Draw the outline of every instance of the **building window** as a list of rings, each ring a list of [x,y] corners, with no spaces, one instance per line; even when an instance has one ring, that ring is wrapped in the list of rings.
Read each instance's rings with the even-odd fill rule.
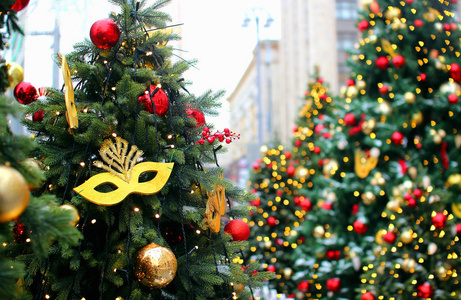
[[[357,35],[354,33],[347,33],[341,34],[343,33],[338,32],[337,46],[337,50],[341,52],[344,52],[349,50],[353,48],[358,39]]]
[[[348,20],[355,20],[357,17],[357,5],[356,0],[336,0],[336,17],[337,19]]]

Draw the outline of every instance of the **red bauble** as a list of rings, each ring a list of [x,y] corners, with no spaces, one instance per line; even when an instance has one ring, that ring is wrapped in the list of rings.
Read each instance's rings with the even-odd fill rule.
[[[331,210],[332,208],[332,203],[330,202],[325,202],[322,204],[322,208],[326,210]]]
[[[344,122],[346,126],[355,126],[357,123],[357,121],[354,114],[352,113],[347,113],[344,117]]]
[[[383,85],[379,88],[379,92],[384,95],[385,94],[389,93],[388,92],[388,88],[387,85]]]
[[[30,0],[16,0],[16,1],[11,7],[11,9],[17,12],[21,11],[22,10],[29,4]]]
[[[391,139],[393,143],[397,145],[401,145],[404,137],[402,133],[398,132],[394,132],[392,135]]]
[[[321,151],[320,147],[316,146],[314,147],[314,151],[312,151],[316,154],[319,154]]]
[[[307,293],[309,289],[309,282],[305,280],[303,281],[301,281],[297,286],[298,291],[303,293]]]
[[[393,244],[395,242],[396,238],[395,234],[392,232],[388,231],[385,235],[382,236],[384,237],[382,237],[384,241],[390,244]]]
[[[302,141],[300,140],[296,140],[294,144],[296,147],[300,147],[302,145]]]
[[[458,102],[458,96],[455,95],[455,94],[451,94],[448,96],[448,100],[450,104],[454,104]]]
[[[357,220],[353,223],[354,231],[358,233],[359,234],[363,234],[367,231],[368,227],[367,225],[362,223],[361,221]]]
[[[277,219],[275,217],[271,216],[267,219],[267,224],[272,227],[276,225]]]
[[[376,65],[379,69],[383,70],[387,69],[389,65],[389,61],[388,61],[387,57],[381,56],[376,59]]]
[[[224,232],[231,235],[234,242],[235,241],[246,241],[249,237],[250,233],[250,229],[248,225],[243,221],[239,219],[234,219],[227,223],[224,228]]]
[[[461,235],[461,223],[457,224],[456,224],[455,228],[456,232],[456,235],[459,236]]]
[[[432,297],[434,293],[434,289],[429,283],[425,283],[417,287],[417,296],[424,299],[427,298],[432,298]]]
[[[258,163],[253,163],[252,165],[253,169],[254,169],[256,170],[260,168]]]
[[[398,68],[402,67],[405,63],[405,58],[403,56],[399,55],[395,55],[392,60],[393,63],[396,68]]]
[[[259,207],[261,202],[260,198],[258,198],[252,201],[250,201],[250,205],[252,205],[256,207]]]
[[[117,24],[113,20],[106,18],[108,19],[103,19],[95,22],[90,29],[90,38],[94,45],[99,48],[107,50],[115,46],[120,38],[121,32]]]
[[[33,114],[32,119],[35,122],[41,122],[43,120],[44,114],[45,113],[44,110],[40,109],[40,110]]]
[[[363,20],[359,22],[357,26],[358,26],[359,31],[362,32],[369,28],[369,22],[365,20]]]
[[[196,127],[200,127],[204,125],[205,125],[205,117],[203,113],[198,110],[194,108],[188,108],[187,107],[186,112],[189,118],[191,118],[195,119],[196,123]]]
[[[412,4],[414,0],[406,0],[406,2],[409,6],[410,5]]]
[[[413,190],[413,195],[418,198],[420,198],[422,195],[422,190],[418,188],[417,188]]]
[[[347,79],[346,82],[347,86],[354,86],[355,85],[355,81],[352,79]]]
[[[414,22],[414,25],[416,28],[421,27],[425,24],[424,23],[422,20],[418,19],[417,18]]]
[[[447,218],[443,213],[439,212],[440,213],[436,213],[436,215],[432,217],[432,224],[438,229],[442,229],[446,226]]]
[[[340,291],[341,285],[340,279],[338,278],[330,278],[332,279],[328,279],[326,283],[327,290],[335,293]]]
[[[444,24],[444,30],[446,31],[450,31],[451,29],[451,24]]]
[[[409,198],[408,201],[408,205],[411,209],[412,208],[416,207],[417,203],[417,201],[413,198]]]
[[[284,154],[286,159],[291,159],[292,155],[290,151],[286,151],[282,154]]]
[[[146,90],[143,95],[138,97],[138,102],[144,104],[144,109],[152,114],[156,114],[162,116],[164,116],[168,110],[169,106],[169,102],[168,97],[165,92],[161,89],[157,89],[154,95],[153,93],[156,89],[155,85],[150,85],[150,92],[152,96],[152,100],[150,99],[149,92]]]
[[[19,82],[14,89],[14,96],[18,102],[25,105],[29,104],[35,101],[38,97],[37,91],[36,88],[29,83],[27,82]]]
[[[339,260],[340,258],[340,251],[338,250],[327,250],[326,254],[326,258],[329,260]]]
[[[452,63],[450,66],[450,71],[449,69],[450,75],[454,81],[459,82],[457,83],[461,82],[461,67],[456,63]]]
[[[375,300],[375,299],[374,295],[370,292],[367,292],[363,294],[361,298],[361,300]]]
[[[314,130],[316,134],[318,134],[325,129],[325,125],[321,124],[319,124],[315,126]]]
[[[312,205],[309,199],[307,198],[303,198],[303,200],[301,200],[299,204],[302,208],[302,209],[306,211],[310,211],[312,207]]]
[[[427,77],[428,76],[424,73],[422,73],[418,76],[420,76],[421,81],[426,81]]]
[[[22,243],[26,242],[27,238],[28,238],[26,230],[26,226],[23,224],[19,223],[19,220],[15,220],[15,223],[13,228],[14,240],[14,241],[18,243]]]
[[[269,272],[271,272],[275,273],[276,271],[276,270],[275,266],[271,265],[267,266],[266,270]]]
[[[288,176],[293,177],[295,174],[296,170],[294,166],[291,165],[287,167],[286,171]]]

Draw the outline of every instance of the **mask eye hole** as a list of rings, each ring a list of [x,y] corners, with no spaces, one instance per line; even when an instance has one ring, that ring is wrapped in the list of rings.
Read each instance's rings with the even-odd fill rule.
[[[95,191],[102,193],[108,193],[118,189],[118,187],[117,186],[113,184],[108,182],[109,183],[104,183],[99,185],[94,188]]]
[[[150,181],[155,178],[158,172],[154,170],[149,170],[140,174],[139,179],[138,177],[138,182],[141,183]]]

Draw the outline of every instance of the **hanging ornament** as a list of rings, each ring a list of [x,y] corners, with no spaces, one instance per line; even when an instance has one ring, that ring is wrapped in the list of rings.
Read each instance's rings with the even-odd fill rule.
[[[13,89],[20,83],[24,80],[24,71],[22,67],[22,66],[17,63],[13,62],[8,62],[10,63],[6,63],[8,79],[9,84],[8,89]]]
[[[28,182],[28,186],[30,191],[36,190],[42,187],[46,179],[44,173],[45,168],[42,162],[38,160],[32,158],[28,158],[21,162],[21,165],[25,166],[30,172],[34,174],[32,182]]]
[[[363,294],[361,298],[361,300],[375,300],[375,299],[374,295],[370,292],[367,292]]]
[[[432,215],[432,223],[436,229],[442,229],[446,226],[447,218],[445,214],[441,212],[439,212]]]
[[[385,13],[385,15],[386,19],[391,21],[396,18],[400,18],[401,16],[401,10],[399,8],[395,7],[389,6]]]
[[[267,224],[271,227],[275,226],[278,223],[276,218],[272,216],[270,216],[267,220]]]
[[[313,236],[316,238],[323,238],[325,234],[325,230],[323,226],[319,225],[317,226],[316,226],[312,232]]]
[[[41,109],[39,110],[35,113],[33,114],[32,118],[33,122],[41,122],[43,119],[45,111]]]
[[[375,240],[378,245],[383,245],[384,243],[383,237],[386,232],[386,230],[382,229],[383,230],[378,230],[378,231],[375,236]]]
[[[457,83],[453,81],[447,81],[449,82],[443,83],[440,87],[440,92],[443,94],[455,94],[461,93],[461,86]]]
[[[372,192],[368,191],[364,193],[361,196],[362,199],[364,204],[367,205],[369,205],[376,202],[376,197]]]
[[[354,231],[358,233],[359,234],[364,234],[368,230],[368,226],[360,221],[361,220],[356,220],[353,224]]]
[[[206,206],[205,218],[202,221],[202,227],[204,230],[208,229],[212,232],[217,233],[220,231],[221,225],[221,216],[225,214],[226,206],[225,190],[224,186],[217,184],[212,192],[207,192],[208,200]],[[221,180],[224,176],[220,173],[219,177]]]
[[[152,114],[156,114],[160,116],[165,116],[168,110],[169,106],[169,101],[168,97],[164,91],[160,88],[150,84],[149,91],[147,89],[142,95],[138,97],[138,102],[143,104],[145,110]],[[150,96],[149,94],[150,91]]]
[[[453,63],[451,64],[450,65],[449,72],[451,77],[456,83],[460,83],[461,81],[461,68],[457,63]]]
[[[402,67],[405,63],[405,58],[401,55],[395,55],[392,59],[392,61],[395,67],[398,68]]]
[[[78,210],[74,205],[67,203],[60,206],[60,209],[64,210],[69,211],[71,212],[72,220],[71,224],[73,225],[71,226],[76,226],[78,223],[80,219],[80,216]]]
[[[341,288],[341,283],[339,278],[331,278],[327,280],[326,285],[327,290],[332,292],[335,293],[339,292]]]
[[[289,177],[293,177],[294,176],[296,172],[296,168],[292,165],[291,165],[287,167],[286,172]]]
[[[397,131],[393,133],[391,137],[392,142],[396,145],[401,145],[403,141],[404,136],[403,135],[403,134]]]
[[[362,32],[368,29],[370,26],[369,22],[366,20],[360,20],[362,21],[358,22],[358,25],[357,25],[360,32]]]
[[[354,170],[358,177],[361,178],[365,178],[369,175],[370,171],[374,169],[377,166],[379,154],[380,154],[379,151],[375,151],[371,152],[370,150],[370,154],[373,153],[374,155],[367,156],[366,152],[359,149],[356,149],[355,154],[354,166]]]
[[[432,255],[436,253],[438,249],[438,247],[436,243],[431,242],[428,246],[427,249],[427,253],[430,255]]]
[[[74,93],[72,80],[70,72],[65,55],[58,54],[58,56],[61,60],[61,65],[65,88],[65,94],[66,114],[65,112],[67,122],[68,122],[70,129],[74,129],[78,128],[78,124],[77,111],[74,100]]]
[[[413,258],[405,258],[402,263],[402,268],[405,272],[410,273],[414,273],[417,265],[416,259],[415,261]]]
[[[99,152],[102,159],[107,165],[100,161],[95,161],[94,165],[107,171],[90,177],[87,181],[73,189],[77,193],[89,201],[99,205],[113,205],[122,201],[130,194],[135,193],[145,195],[150,195],[158,193],[167,182],[173,169],[174,163],[143,162],[136,165],[138,159],[142,156],[143,152],[133,145],[128,153],[128,142],[120,137],[116,137],[114,142],[110,139],[104,141]],[[108,183],[118,187],[114,190],[106,193],[96,191],[95,187]],[[149,172],[157,172],[154,178],[145,182],[139,182],[139,178],[142,174]]]
[[[37,97],[37,91],[35,87],[31,84],[27,82],[19,82],[14,89],[14,96],[18,102],[24,105],[26,105],[36,101]]]
[[[206,140],[208,143],[212,143],[216,140],[219,140],[221,142],[225,141],[229,145],[233,140],[240,139],[240,134],[233,132],[227,128],[225,128],[222,132],[218,130],[214,133],[210,131],[209,127],[204,127],[201,139],[194,143],[197,144],[204,145]],[[259,164],[257,163],[252,165],[254,166],[252,167],[258,167],[255,169],[259,168]]]
[[[299,292],[306,293],[309,291],[309,282],[306,280],[304,280],[299,283],[298,282],[297,288]]]
[[[375,63],[378,68],[382,70],[386,70],[387,69],[389,65],[389,61],[387,57],[383,56],[377,58]]]
[[[337,160],[335,159],[327,159],[329,160],[325,160],[325,162],[323,166],[323,173],[326,178],[328,178],[333,175],[336,174],[336,170],[337,172],[339,168],[339,164]]]
[[[194,127],[200,127],[204,125],[205,125],[205,117],[203,113],[196,109],[195,108],[191,108],[190,105],[186,105],[186,106],[190,106],[186,109],[186,114],[187,114],[189,118],[194,119],[196,122],[196,126]]]
[[[241,283],[233,283],[232,287],[234,291],[237,295],[240,295],[243,291],[245,287],[245,284]]]
[[[417,287],[417,296],[420,298],[424,299],[428,298],[432,298],[432,297],[434,293],[434,289],[429,283],[425,283]]]
[[[448,102],[451,104],[456,104],[458,101],[458,96],[454,94],[450,94],[449,96],[448,94]]]
[[[389,231],[387,233],[383,235],[383,241],[387,243],[392,244],[395,242],[396,238],[395,234],[393,232]]]
[[[405,244],[410,244],[413,240],[413,232],[412,230],[408,230],[403,232],[400,234],[401,241]]]
[[[343,119],[346,126],[355,126],[357,124],[357,120],[354,114],[352,113],[347,113],[344,117]]]
[[[27,7],[28,3],[29,5],[30,0],[16,0],[16,1],[11,7],[11,9],[17,12],[21,11],[22,10]]]
[[[90,38],[95,46],[101,49],[107,50],[115,46],[119,40],[121,32],[117,24],[112,20],[107,18],[95,22],[90,29]]]
[[[20,215],[21,215],[28,205],[30,196],[28,185],[23,176],[14,168],[5,166],[0,166],[0,223],[8,222],[14,220]]]
[[[158,245],[154,243],[151,243],[141,249],[137,255],[135,265],[135,275],[140,283],[145,286],[151,288],[161,288],[167,286],[175,277],[177,269],[177,261],[173,252],[169,249],[163,246]]]
[[[238,219],[234,219],[227,223],[224,228],[224,232],[231,235],[233,241],[244,241],[248,240],[250,233],[250,229],[247,223],[242,220]]]
[[[404,99],[406,103],[410,103],[410,104],[415,102],[416,97],[414,93],[412,92],[406,92],[404,95]]]
[[[376,1],[372,1],[369,6],[371,12],[377,14],[381,13],[379,3]]]
[[[13,228],[14,242],[18,243],[22,243],[26,242],[27,238],[28,238],[26,226],[24,224],[20,223],[20,220],[16,218],[15,223]]]

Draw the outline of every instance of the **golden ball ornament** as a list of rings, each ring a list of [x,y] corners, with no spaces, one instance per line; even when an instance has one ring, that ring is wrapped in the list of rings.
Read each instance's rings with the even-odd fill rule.
[[[387,116],[388,115],[392,112],[392,107],[389,102],[385,101],[383,101],[383,102],[379,104],[379,109],[380,113]]]
[[[283,271],[283,273],[284,279],[288,280],[292,277],[293,273],[293,270],[290,268],[285,268]]]
[[[339,167],[338,161],[334,159],[329,159],[327,163],[323,165],[323,173],[325,177],[328,177],[335,174]]]
[[[366,88],[366,82],[363,80],[358,80],[356,83],[356,87],[360,90],[362,90]]]
[[[319,225],[315,227],[312,233],[315,238],[320,238],[324,237],[325,233],[325,230],[323,226]]]
[[[446,186],[449,187],[456,185],[458,185],[458,188],[461,189],[461,174],[453,174],[449,176],[446,182]]]
[[[388,201],[388,202],[386,206],[387,209],[394,212],[397,212],[398,210],[401,206],[400,207],[400,202],[397,200],[392,200]]]
[[[346,96],[350,98],[354,98],[356,97],[358,92],[356,87],[355,86],[352,86],[348,87],[346,92]]]
[[[363,122],[362,128],[362,132],[368,135],[372,133],[374,130],[376,126],[376,122],[377,123],[375,119],[370,119],[370,120]]]
[[[433,142],[438,145],[442,143],[443,139],[443,137],[441,135],[437,134],[433,137]]]
[[[236,294],[238,295],[242,293],[245,287],[246,286],[242,283],[234,283],[233,285],[233,289]]]
[[[21,174],[15,168],[4,166],[0,166],[0,223],[7,222],[14,220],[23,213],[29,203],[30,193],[27,182]]]
[[[304,167],[300,166],[295,169],[295,176],[299,178],[303,178],[305,179],[309,178],[310,175],[308,169],[307,169]]]
[[[362,200],[365,205],[369,205],[375,202],[376,202],[376,197],[372,192],[368,191],[361,195]]]
[[[80,220],[80,216],[78,210],[74,205],[70,204],[67,203],[60,206],[60,207],[62,210],[66,210],[70,211],[72,216],[72,220],[71,224],[74,226],[76,226]]]
[[[24,80],[24,71],[22,67],[22,66],[17,63],[13,62],[6,63],[7,67],[7,71],[9,84],[8,89],[14,89],[16,86],[18,84]]]
[[[141,249],[137,255],[135,265],[135,275],[140,283],[145,286],[151,288],[161,288],[167,286],[175,277],[177,269],[177,261],[173,252],[166,247],[151,243]]]
[[[416,125],[420,125],[423,121],[423,115],[421,111],[419,111],[415,113],[412,116],[412,121],[416,123]]]
[[[450,81],[445,83],[440,86],[440,92],[443,94],[455,94],[457,95],[461,93],[461,86],[457,83],[453,81],[454,82],[450,82]]]
[[[375,240],[378,245],[384,245],[384,242],[383,237],[386,232],[386,231],[382,229],[378,231],[375,236]]]
[[[402,268],[405,272],[410,273],[414,273],[416,268],[417,264],[416,260],[412,258],[406,258],[402,263]]]
[[[416,167],[412,166],[408,169],[408,172],[411,178],[414,180],[416,179],[418,172]]]
[[[395,19],[396,18],[400,18],[401,16],[401,10],[399,8],[395,7],[389,6],[387,12],[386,10],[385,15],[386,19],[391,20]]]
[[[404,94],[404,98],[405,102],[410,103],[414,103],[416,99],[416,95],[412,92],[407,92]]]
[[[45,177],[44,172],[45,168],[43,163],[41,161],[31,158],[29,158],[21,162],[22,165],[29,169],[35,174],[37,179],[36,181],[32,183],[28,183],[29,189],[32,191],[41,188],[45,182]]]
[[[402,232],[400,236],[401,240],[404,244],[410,244],[413,240],[413,232],[410,230]]]

